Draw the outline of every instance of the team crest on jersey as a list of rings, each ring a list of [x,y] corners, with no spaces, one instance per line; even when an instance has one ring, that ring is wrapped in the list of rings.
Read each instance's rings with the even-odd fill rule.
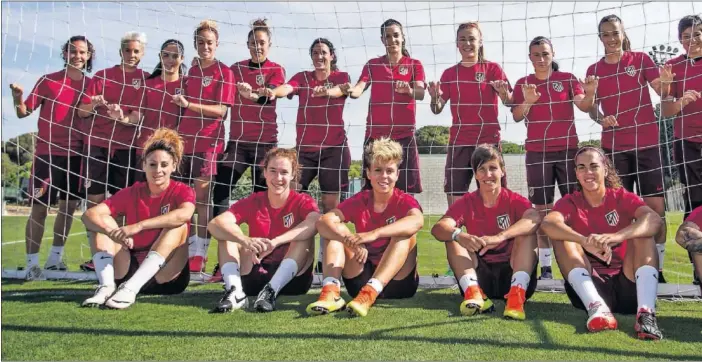
[[[393,216],[391,217],[386,219],[386,225],[388,225],[394,223],[396,220],[395,216]]]
[[[161,215],[167,214],[170,210],[170,205],[166,205],[162,206],[160,211],[161,213]]]
[[[212,76],[206,76],[202,78],[202,85],[205,87],[209,86],[212,82],[213,78]]]
[[[404,76],[408,74],[408,70],[406,66],[400,66],[399,69],[399,74]]]
[[[486,78],[486,76],[484,72],[476,72],[475,75],[475,80],[480,83],[484,82]]]
[[[615,209],[605,215],[605,218],[609,226],[615,226],[618,224],[619,220],[619,216]]]
[[[182,95],[183,93],[183,89],[181,88],[176,88],[175,91],[175,95]]]
[[[511,224],[510,221],[508,213],[497,217],[497,223],[498,227],[502,230],[505,230],[509,228]]]
[[[634,66],[627,66],[625,69],[626,74],[633,77],[636,73],[636,70]]]
[[[136,90],[140,89],[141,85],[141,79],[133,79],[132,81],[132,85]]]
[[[40,187],[38,188],[34,188],[33,197],[38,198],[42,197],[44,194],[44,188]]]
[[[552,82],[552,85],[553,89],[557,92],[562,92],[564,88],[562,82],[558,81],[554,81],[556,82]]]
[[[283,217],[283,223],[284,227],[289,228],[291,227],[294,221],[294,217],[293,213],[289,213]]]
[[[257,76],[256,74],[256,84],[260,86],[263,86],[265,82],[265,79],[263,75],[262,74],[258,74]]]

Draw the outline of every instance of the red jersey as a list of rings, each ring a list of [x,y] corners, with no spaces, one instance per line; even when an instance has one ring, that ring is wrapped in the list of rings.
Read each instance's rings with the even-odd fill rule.
[[[156,129],[163,127],[173,129],[177,128],[182,108],[172,102],[172,96],[183,94],[187,80],[184,76],[175,81],[170,82],[166,82],[160,77],[147,79],[146,84],[146,93],[144,106],[142,110],[143,119],[140,127],[138,140],[136,144],[137,152],[142,153],[144,144]]]
[[[90,104],[90,97],[102,95],[108,104],[119,104],[126,114],[129,111],[139,111],[144,101],[146,88],[145,84],[149,74],[139,68],[132,72],[126,72],[118,65],[113,67],[101,70],[96,73],[82,100],[83,104]],[[117,122],[108,116],[106,107],[98,107],[98,113],[86,129],[85,143],[90,143],[90,145],[114,149],[130,149],[136,140],[137,127]]]
[[[316,201],[311,196],[291,190],[284,206],[276,209],[271,206],[267,192],[257,192],[233,204],[228,211],[235,215],[237,226],[246,223],[249,229],[249,237],[257,237],[273,239],[289,231],[305,220],[310,213],[319,211]],[[286,243],[274,249],[272,253],[265,257],[262,263],[267,264],[279,264],[286,254],[290,244]]]
[[[346,140],[343,117],[343,111],[345,103],[347,97],[332,98],[328,97],[312,97],[314,87],[323,86],[329,89],[351,81],[347,72],[333,71],[326,80],[318,81],[315,77],[314,71],[304,71],[296,74],[286,83],[294,89],[290,97],[294,94],[299,96],[299,103],[296,128],[297,134],[297,147],[304,152],[314,152],[325,148],[342,145]]]
[[[687,219],[684,221],[689,222],[696,224],[698,227],[702,228],[702,206],[699,206],[691,212]]]
[[[587,76],[594,75],[600,78],[596,96],[601,105],[604,116],[615,115],[619,126],[603,129],[601,142],[604,149],[620,151],[649,148],[658,145],[658,127],[651,101],[648,84],[660,77],[658,68],[648,55],[640,52],[625,52],[617,64],[607,64],[603,58],[588,68]]]
[[[466,226],[466,232],[479,237],[496,235],[505,230],[521,219],[526,211],[532,208],[531,202],[521,195],[503,187],[495,206],[491,207],[485,206],[479,190],[467,193],[451,205],[445,215],[455,220],[458,227]],[[481,257],[488,263],[498,263],[509,262],[514,242],[514,239],[504,240],[497,248],[488,251]]]
[[[230,135],[230,140],[241,140],[253,142],[261,142],[273,144],[277,143],[276,100],[270,100],[264,105],[236,95],[233,102]],[[231,69],[235,79],[235,85],[239,82],[247,83],[255,90],[262,87],[275,88],[285,83],[285,72],[282,66],[267,59],[262,64],[254,63],[250,60],[244,60],[232,65]]]
[[[599,207],[592,207],[585,199],[581,191],[566,195],[556,202],[552,211],[561,213],[565,219],[565,223],[575,231],[586,237],[594,233],[600,234],[615,233],[632,224],[637,209],[646,205],[639,196],[622,188],[616,189],[607,188],[604,202]],[[625,254],[627,241],[623,241],[612,249],[612,258],[609,265],[587,253],[591,266],[601,275],[616,275],[622,267]]]
[[[341,211],[346,222],[354,223],[356,233],[368,232],[393,223],[406,216],[410,210],[415,209],[422,210],[416,199],[397,188],[395,188],[391,197],[384,211],[379,213],[374,210],[373,190],[364,190],[347,199],[338,205],[337,209]],[[364,244],[368,251],[368,258],[373,264],[377,266],[390,242],[390,238],[382,238],[372,242]]]
[[[483,143],[492,144],[500,144],[500,126],[498,120],[498,105],[499,97],[497,91],[491,86],[490,82],[500,80],[509,82],[505,73],[497,63],[487,61],[468,67],[457,64],[444,71],[440,79],[441,84],[442,98],[445,102],[450,102],[450,107],[453,123],[450,129],[450,135],[449,144],[461,146],[476,146]]]
[[[84,91],[88,88],[91,81],[90,77],[84,76],[82,80],[75,81],[68,77],[65,70],[44,75],[37,82],[25,102],[28,111],[33,111],[41,106],[38,121],[38,134],[36,138],[35,155],[51,155],[69,156],[70,151],[81,152],[83,142],[82,125],[83,121],[76,113],[76,107],[80,100]]]
[[[397,65],[391,66],[386,55],[369,60],[363,67],[359,81],[363,81],[371,86],[371,90],[367,120],[367,125],[365,137],[376,139],[386,135],[396,140],[414,136],[416,121],[416,100],[408,94],[401,94],[395,91],[396,82],[401,81],[409,82],[412,87],[418,81],[425,82],[425,73],[422,63],[418,60],[406,56],[402,57]]]
[[[141,221],[160,216],[175,210],[183,204],[187,202],[195,204],[195,194],[193,189],[185,184],[171,179],[168,187],[160,195],[155,197],[151,195],[147,182],[137,182],[132,186],[122,189],[112,196],[103,202],[108,206],[113,217],[121,216],[125,216],[126,220],[126,225],[131,225]],[[151,229],[144,230],[138,234],[133,236],[134,244],[133,248],[136,252],[140,249],[148,249],[157,241],[162,229]]]
[[[514,104],[518,105],[524,102],[524,97],[521,84],[533,84],[537,86],[537,92],[541,93],[539,100],[531,106],[530,112],[524,117],[527,129],[527,138],[524,146],[527,151],[540,152],[552,152],[578,148],[578,138],[574,121],[573,98],[577,95],[583,95],[584,91],[576,77],[570,73],[554,71],[548,79],[540,80],[533,74],[518,80],[515,86],[516,90],[513,94]]]
[[[702,93],[702,57],[695,60],[688,59],[687,55],[682,55],[668,61],[666,64],[672,65],[672,71],[675,75],[673,83],[671,85],[671,95],[676,98],[681,98],[686,90],[694,90]],[[702,100],[698,100],[687,105],[676,117],[674,123],[674,137],[680,139],[700,143],[702,142]]]
[[[188,74],[185,90],[185,96],[188,101],[206,105],[219,105],[232,106],[233,100],[235,85],[232,71],[224,63],[217,61],[204,69],[199,66],[191,67]],[[216,118],[208,117],[191,110],[185,110],[181,117],[178,129],[179,134],[183,137],[185,154],[202,153],[206,152],[221,153],[224,145],[224,128],[222,123],[223,117]]]

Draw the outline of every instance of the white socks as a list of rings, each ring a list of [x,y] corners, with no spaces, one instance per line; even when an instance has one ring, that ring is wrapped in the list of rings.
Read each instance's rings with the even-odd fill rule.
[[[662,271],[663,270],[665,250],[665,245],[664,243],[662,244],[656,244],[656,246],[658,254],[658,270]]]
[[[285,258],[281,263],[277,270],[271,279],[269,283],[274,290],[277,296],[278,292],[288,283],[294,278],[298,271],[298,266],[295,260],[289,258]]]
[[[26,254],[26,263],[27,269],[31,268],[31,267],[36,265],[37,267],[39,264],[39,254],[37,253],[33,253],[35,254]]]
[[[368,282],[367,284],[371,286],[379,294],[381,293],[384,287],[382,283],[377,279],[375,278],[371,278]]]
[[[64,250],[64,246],[52,246],[50,252],[49,257],[48,255],[47,265],[55,265],[61,262]]]
[[[478,281],[476,272],[473,269],[465,274],[460,278],[458,282],[460,287],[463,292],[464,293],[471,286],[476,286],[478,285]]]
[[[322,282],[322,287],[332,284],[336,285],[338,287],[342,286],[341,285],[340,281],[336,278],[332,277],[326,277]]]
[[[658,271],[653,267],[649,265],[645,265],[638,268],[635,273],[637,295],[638,309],[646,309],[655,312],[655,305],[657,296],[658,276]]]
[[[243,296],[244,294],[239,265],[235,262],[227,262],[222,265],[220,270],[222,274],[223,280],[225,284],[225,288],[228,290],[233,287],[235,288],[235,292],[237,296]]]
[[[124,283],[125,287],[136,293],[138,293],[145,284],[154,277],[154,276],[161,268],[165,263],[165,258],[155,251],[150,251],[145,259],[131,278]]]
[[[513,274],[511,283],[511,287],[516,286],[517,286],[525,290],[527,289],[531,278],[529,274],[523,271],[518,271]]]
[[[550,248],[538,248],[539,259],[539,263],[541,267],[551,267],[552,265],[552,261],[551,257],[552,253],[552,249]]]
[[[586,309],[589,309],[593,303],[598,302],[609,311],[609,306],[607,306],[603,298],[599,294],[595,287],[590,274],[585,268],[575,268],[570,271],[567,280],[580,298]]]
[[[202,238],[196,235],[188,237],[188,247],[189,257],[200,256],[206,258],[209,247],[210,242],[210,238]]]
[[[112,255],[104,251],[100,251],[93,255],[93,261],[98,279],[101,286],[115,286],[114,267],[114,259]]]

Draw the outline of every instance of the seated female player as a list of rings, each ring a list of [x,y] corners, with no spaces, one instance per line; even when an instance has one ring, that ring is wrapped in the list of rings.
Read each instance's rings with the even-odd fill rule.
[[[294,149],[272,148],[265,156],[263,162],[263,173],[268,190],[255,193],[237,202],[209,223],[208,230],[218,242],[218,256],[221,273],[225,284],[225,293],[212,311],[214,313],[224,313],[247,306],[247,296],[258,295],[253,307],[260,312],[272,312],[275,308],[275,302],[278,295],[302,295],[307,293],[313,281],[314,239],[316,233],[315,224],[320,216],[316,201],[309,195],[295,192],[291,187],[291,182],[299,176],[298,156]],[[239,226],[244,223],[248,224],[249,236],[245,235]]]
[[[693,210],[684,223],[680,225],[676,235],[676,241],[690,253],[695,269],[696,275],[702,275],[702,205]],[[700,290],[702,291],[702,286],[700,286]]]
[[[568,297],[576,308],[586,310],[588,314],[587,329],[592,332],[617,328],[617,322],[612,313],[637,314],[634,328],[640,339],[661,339],[662,335],[657,326],[655,313],[658,279],[658,256],[654,238],[663,223],[659,215],[644,203],[640,197],[624,189],[612,164],[601,149],[592,147],[582,147],[575,156],[577,191],[560,199],[542,222],[542,229],[552,239],[556,259],[563,276],[567,276],[565,286]]]
[[[362,191],[341,203],[334,209],[320,218],[317,228],[326,242],[323,267],[323,286],[319,300],[307,306],[307,313],[315,315],[333,312],[344,308],[344,301],[340,295],[340,280],[342,276],[348,293],[355,298],[346,306],[352,315],[365,316],[377,298],[399,299],[412,297],[418,288],[416,234],[423,227],[424,219],[420,206],[414,198],[395,187],[399,174],[398,170],[403,158],[402,145],[388,138],[381,138],[366,145],[363,164],[369,165],[367,173],[372,189]],[[343,223],[348,222],[355,224],[355,232],[351,232]]]
[[[94,295],[81,304],[85,307],[104,306],[115,309],[124,309],[133,304],[139,292],[150,294],[178,294],[185,290],[189,282],[187,238],[189,234],[190,221],[195,209],[195,192],[187,185],[171,179],[171,174],[178,169],[183,155],[183,141],[175,131],[161,127],[144,143],[142,167],[147,180],[123,189],[98,205],[87,210],[81,218],[87,229],[97,233],[95,238],[91,239],[91,249],[99,285]],[[120,227],[114,219],[119,216],[124,216],[125,226]]]
[[[536,290],[537,241],[536,234],[540,221],[540,215],[526,198],[502,186],[505,171],[503,158],[495,146],[484,144],[477,147],[471,156],[471,166],[479,186],[477,190],[466,194],[454,203],[432,229],[432,234],[439,240],[445,242],[448,260],[461,289],[464,299],[460,306],[461,315],[470,315],[493,310],[491,298],[506,299],[504,317],[520,320],[525,320],[524,303]],[[461,230],[464,225],[467,231]]]

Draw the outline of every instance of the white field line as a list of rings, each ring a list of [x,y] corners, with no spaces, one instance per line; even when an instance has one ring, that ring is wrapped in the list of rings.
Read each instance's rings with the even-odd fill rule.
[[[14,241],[2,242],[2,246],[17,244],[21,243],[25,243],[25,240],[16,240],[18,241]],[[75,233],[67,235],[67,237],[82,235],[84,235],[87,233],[85,232],[78,232],[80,233]],[[49,237],[45,237],[41,240],[46,240],[53,239],[53,236],[47,236]]]

